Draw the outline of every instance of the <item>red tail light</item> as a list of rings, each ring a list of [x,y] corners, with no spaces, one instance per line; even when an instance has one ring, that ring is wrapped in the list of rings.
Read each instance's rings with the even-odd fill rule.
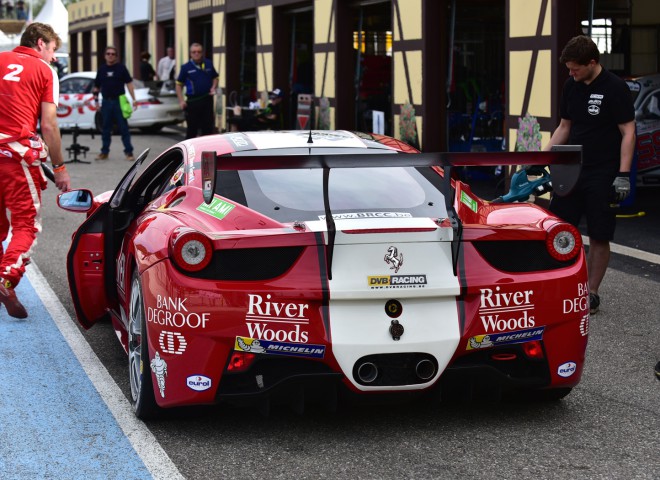
[[[246,371],[254,361],[257,355],[251,353],[241,352],[234,352],[231,357],[229,363],[227,367],[227,371],[230,372],[237,373]]]
[[[542,346],[540,340],[536,340],[521,344],[524,353],[528,358],[540,360],[544,358],[544,354]]]
[[[189,231],[179,235],[174,241],[173,246],[173,258],[177,265],[184,270],[194,272],[202,270],[210,263],[213,253],[213,245],[209,238],[199,232],[193,231]]]
[[[580,233],[573,225],[566,223],[558,223],[549,228],[546,240],[546,247],[551,256],[557,260],[564,261],[574,258],[579,252],[582,247],[582,239]]]

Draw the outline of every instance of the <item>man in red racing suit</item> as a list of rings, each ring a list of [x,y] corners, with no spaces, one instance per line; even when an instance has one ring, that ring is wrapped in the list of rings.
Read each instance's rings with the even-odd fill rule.
[[[61,44],[61,40],[49,24],[31,23],[21,37],[21,45],[9,52],[0,52],[0,95],[3,111],[0,117],[0,302],[4,304],[9,315],[16,318],[27,318],[27,312],[16,296],[14,288],[19,282],[29,261],[31,249],[36,245],[36,234],[41,231],[40,213],[41,190],[47,187],[41,168],[41,163],[50,154],[56,185],[62,192],[70,189],[70,179],[65,167],[61,150],[61,139],[56,114],[57,103],[59,95],[59,83],[56,73],[49,65],[55,58],[55,51]],[[2,244],[7,238],[11,226],[12,237],[4,252]],[[43,140],[36,133],[39,118]]]

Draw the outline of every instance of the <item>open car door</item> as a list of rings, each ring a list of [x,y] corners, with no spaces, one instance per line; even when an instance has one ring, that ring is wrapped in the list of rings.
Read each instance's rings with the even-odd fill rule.
[[[98,208],[79,228],[73,236],[71,247],[67,256],[67,267],[68,279],[72,297],[78,320],[83,327],[88,329],[107,314],[110,307],[106,293],[105,274],[107,260],[104,248],[104,235],[106,220],[108,216],[109,204],[105,203]]]
[[[67,258],[67,272],[70,289],[78,321],[84,328],[88,329],[101,319],[107,316],[109,310],[117,307],[116,257],[121,245],[124,233],[132,217],[130,209],[125,208],[123,201],[131,184],[148,153],[149,148],[139,156],[118,185],[109,201],[99,206],[75,232]]]

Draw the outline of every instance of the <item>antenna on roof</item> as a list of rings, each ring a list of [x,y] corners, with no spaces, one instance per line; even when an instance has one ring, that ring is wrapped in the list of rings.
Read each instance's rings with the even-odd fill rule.
[[[309,119],[310,117],[309,126],[310,124],[309,134],[307,142],[309,144],[313,144],[312,131],[312,127],[313,121],[312,123],[313,116],[310,111],[310,114]],[[313,108],[313,99],[310,106],[310,110]]]

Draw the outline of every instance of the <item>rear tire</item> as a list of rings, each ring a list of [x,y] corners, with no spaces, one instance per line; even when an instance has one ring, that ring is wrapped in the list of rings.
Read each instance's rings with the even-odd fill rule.
[[[140,129],[143,133],[148,134],[153,134],[157,133],[161,131],[163,127],[163,125],[151,125],[153,126],[145,127],[141,127]]]
[[[128,363],[131,392],[131,402],[135,415],[142,420],[156,417],[160,412],[160,407],[156,404],[149,358],[145,312],[140,278],[136,270],[133,274],[131,286],[129,309],[128,336]]]

